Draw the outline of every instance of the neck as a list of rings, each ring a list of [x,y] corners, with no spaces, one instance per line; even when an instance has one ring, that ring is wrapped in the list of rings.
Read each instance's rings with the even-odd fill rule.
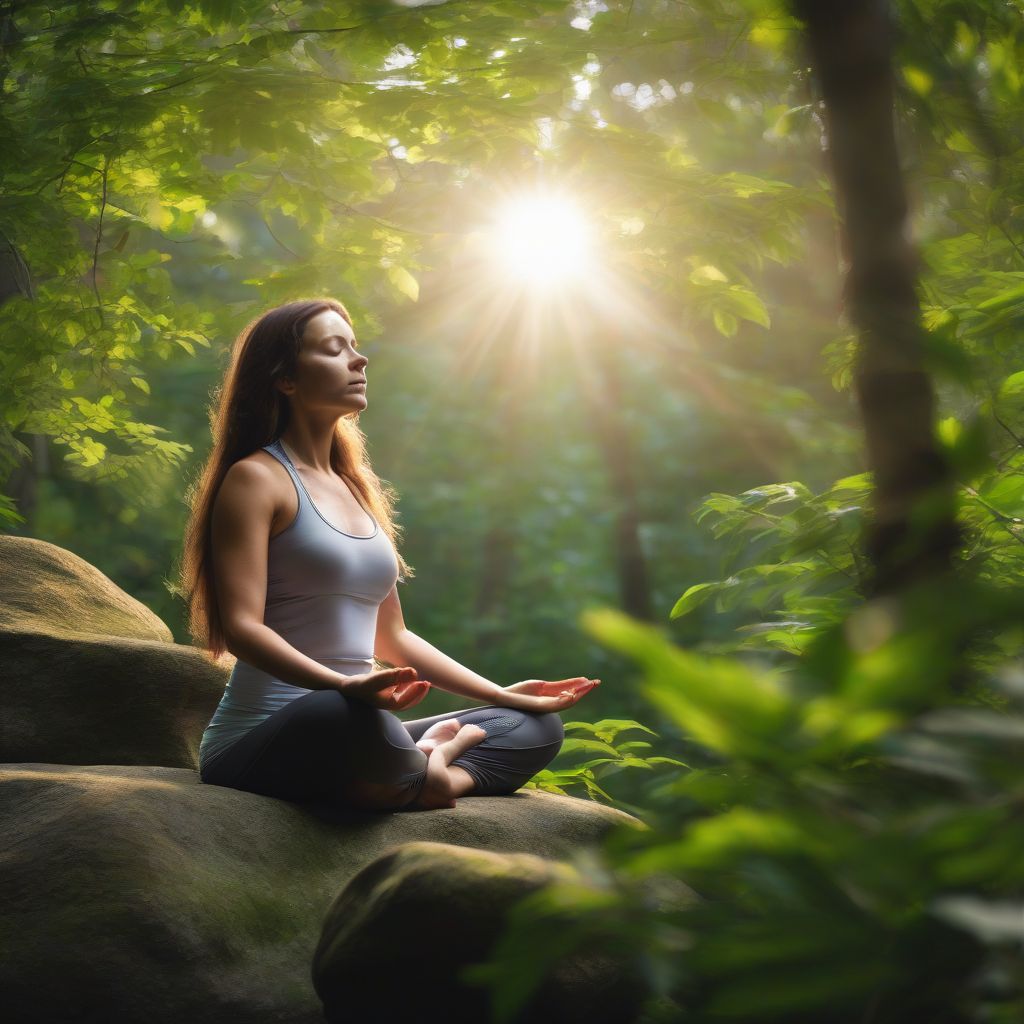
[[[286,433],[281,435],[280,440],[288,455],[296,465],[329,476],[333,471],[330,457],[333,432],[314,435],[309,431],[294,430],[291,426]]]

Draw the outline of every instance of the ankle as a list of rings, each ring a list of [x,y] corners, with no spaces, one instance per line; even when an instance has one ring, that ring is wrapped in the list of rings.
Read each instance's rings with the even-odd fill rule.
[[[477,780],[465,769],[457,765],[449,765],[449,778],[451,785],[451,794],[453,798],[470,794],[478,788]]]

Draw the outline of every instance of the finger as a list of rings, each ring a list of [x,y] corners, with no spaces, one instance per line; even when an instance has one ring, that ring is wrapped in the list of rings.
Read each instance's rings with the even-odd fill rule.
[[[377,681],[379,689],[386,689],[393,686],[397,686],[406,685],[415,680],[416,670],[410,667],[398,667],[382,670],[377,676]],[[412,678],[409,677],[411,672]]]
[[[551,681],[544,683],[545,692],[554,695],[558,695],[564,692],[570,692],[587,681],[585,677],[573,677],[573,678]]]
[[[405,699],[411,697],[417,701],[425,697],[430,688],[430,683],[420,680],[416,680],[406,684],[396,691],[396,695],[401,699]]]
[[[420,691],[410,691],[403,694],[397,701],[397,706],[400,711],[415,706],[425,698],[426,690]]]
[[[394,693],[397,697],[399,695],[404,696],[410,693],[414,693],[424,689],[424,682],[419,680],[402,681],[395,685]]]
[[[569,688],[575,690],[589,688],[595,681],[587,677],[578,677],[571,681],[571,685]]]

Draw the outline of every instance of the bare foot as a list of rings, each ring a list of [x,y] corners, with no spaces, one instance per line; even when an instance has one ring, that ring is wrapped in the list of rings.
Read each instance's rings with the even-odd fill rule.
[[[416,747],[429,756],[438,744],[454,738],[459,732],[462,726],[458,719],[449,719],[433,724],[416,742]]]
[[[449,766],[453,760],[470,748],[485,739],[487,735],[486,731],[478,726],[468,724],[461,727],[453,738],[437,744],[428,757],[427,776],[418,798],[413,802],[412,806],[420,809],[453,808],[457,805],[452,793],[452,783],[449,771]]]

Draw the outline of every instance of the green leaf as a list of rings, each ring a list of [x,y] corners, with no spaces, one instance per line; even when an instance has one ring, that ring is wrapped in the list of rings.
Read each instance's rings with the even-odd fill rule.
[[[732,285],[726,293],[730,300],[730,303],[736,315],[770,329],[771,323],[767,311],[760,297],[750,290],[738,285]]]
[[[912,90],[920,96],[927,96],[931,90],[933,79],[931,75],[926,71],[920,68],[906,66],[902,70],[905,79]]]
[[[609,744],[597,739],[587,739],[570,737],[566,737],[563,741],[559,753],[570,753],[583,750],[592,751],[599,751],[617,756],[617,750]]]
[[[687,589],[674,605],[670,613],[670,619],[677,619],[702,604],[715,593],[720,586],[719,582],[707,582],[693,585]]]
[[[1010,375],[1003,380],[999,388],[998,395],[998,399],[1017,399],[1024,395],[1024,371],[1019,371]]]
[[[86,329],[76,320],[69,319],[64,322],[64,330],[70,346],[74,349],[86,336]]]
[[[713,311],[713,319],[716,329],[723,335],[727,337],[733,336],[737,333],[738,323],[737,319],[732,313],[720,308],[715,308]]]
[[[976,308],[983,311],[990,312],[1009,306],[1014,306],[1024,304],[1024,284],[1001,293],[977,304]]]
[[[402,266],[392,265],[387,268],[388,277],[398,290],[413,301],[418,301],[419,291],[419,285],[416,279]]]
[[[691,272],[688,279],[693,283],[698,284],[707,284],[713,282],[725,282],[729,279],[717,266],[706,264],[698,267]]]

